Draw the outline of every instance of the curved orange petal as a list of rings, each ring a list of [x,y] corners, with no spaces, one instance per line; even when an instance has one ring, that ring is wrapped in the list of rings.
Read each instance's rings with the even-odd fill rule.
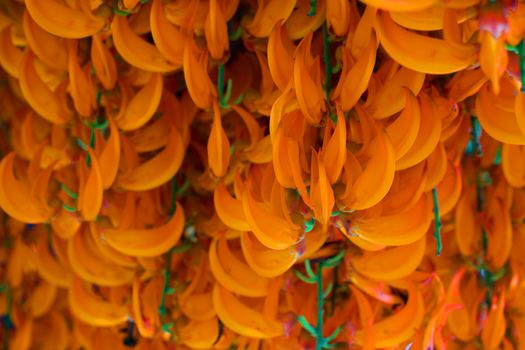
[[[176,245],[182,235],[185,221],[185,217],[183,209],[181,205],[177,203],[175,213],[169,221],[163,225],[148,229],[109,229],[102,233],[109,245],[118,251],[131,256],[142,257],[151,257],[163,254]]]
[[[356,221],[353,230],[358,236],[370,242],[381,245],[385,245],[398,246],[413,243],[425,235],[433,219],[432,204],[431,198],[425,193],[416,204],[411,208],[400,213],[389,215],[385,215],[375,219],[361,222]]]
[[[96,220],[102,206],[104,187],[99,163],[92,149],[90,147],[88,151],[90,156],[91,166],[90,171],[82,190],[83,190],[82,198],[81,211],[84,220],[89,221]]]
[[[76,110],[81,116],[86,117],[91,116],[95,107],[96,102],[95,99],[94,87],[91,82],[90,76],[87,76],[90,72],[80,66],[77,55],[77,51],[78,41],[70,41],[68,48],[68,65],[70,84],[70,94],[73,100],[74,106]]]
[[[214,102],[213,106],[214,112],[214,117],[212,125],[207,144],[208,158],[208,163],[211,170],[216,177],[224,177],[229,167],[230,159],[230,143],[223,128],[221,114],[217,102]]]
[[[57,124],[63,124],[69,121],[71,117],[66,110],[64,110],[57,94],[50,89],[38,75],[34,65],[35,63],[35,58],[33,52],[29,52],[25,54],[20,65],[20,88],[29,105],[42,117],[52,123]]]
[[[185,42],[183,58],[183,67],[184,77],[188,91],[193,101],[199,108],[206,109],[211,107],[213,103],[213,99],[217,94],[216,90],[211,81],[207,71],[208,56],[206,52],[197,49],[194,39],[190,36]]]
[[[87,37],[97,33],[105,24],[105,20],[103,17],[93,16],[91,13],[87,14],[78,9],[72,8],[54,0],[46,1],[45,5],[42,1],[36,0],[29,0],[24,3],[28,11],[31,16],[40,27],[51,33],[60,37],[76,39]]]
[[[150,78],[146,84],[134,95],[127,105],[126,109],[123,116],[115,121],[121,130],[128,131],[138,129],[147,123],[153,116],[159,106],[161,100],[163,88],[163,76],[159,73],[152,73]]]
[[[497,349],[502,341],[504,337],[507,324],[504,313],[505,309],[505,294],[501,294],[501,295],[493,297],[491,309],[481,331],[481,338],[484,349]]]
[[[259,0],[257,2],[257,9],[252,22],[246,25],[246,28],[250,34],[256,37],[268,37],[275,26],[281,20],[286,21],[291,14],[295,7],[297,0],[271,0],[267,2]]]
[[[114,16],[111,24],[112,36],[115,47],[124,60],[136,67],[147,71],[163,73],[172,71],[180,67],[180,66],[167,61],[156,46],[146,41],[136,34],[131,28],[126,17],[117,15]]]
[[[13,152],[3,158],[0,164],[0,205],[5,212],[14,218],[22,222],[29,223],[40,223],[47,222],[52,215],[35,202],[27,199],[31,198],[30,188],[28,184],[15,178],[13,171],[14,167],[15,153]]]
[[[221,6],[218,0],[209,0],[209,10],[205,25],[205,35],[208,49],[212,58],[219,60],[223,57],[224,53],[229,50],[229,42],[227,26]]]
[[[40,27],[33,19],[27,11],[25,11],[23,17],[23,23],[24,33],[29,46],[36,56],[44,62],[47,66],[60,70],[68,70],[68,53],[67,42],[62,38],[57,37]]]
[[[520,128],[514,112],[505,109],[497,103],[495,96],[489,91],[489,83],[484,86],[477,95],[476,102],[476,115],[484,131],[485,131],[495,139],[504,143],[519,145],[525,144],[525,136]]]
[[[353,66],[348,71],[347,75],[340,77],[344,80],[341,87],[340,96],[334,95],[332,99],[339,98],[339,102],[343,111],[344,112],[348,111],[357,103],[361,96],[366,90],[368,86],[370,78],[372,74],[376,59],[377,42],[374,34],[372,35],[367,45],[363,50]]]
[[[269,36],[268,43],[267,53],[269,70],[274,83],[281,91],[285,91],[292,76],[294,67],[293,54],[295,51],[295,47],[293,43],[289,38],[283,26],[281,21],[277,22]]]
[[[396,162],[396,169],[399,170],[408,168],[418,163],[428,157],[435,148],[439,141],[441,132],[441,120],[436,114],[431,104],[432,104],[429,96],[425,94],[420,94],[421,118],[420,128],[416,139],[414,143],[407,153]]]
[[[224,181],[220,181],[215,189],[213,198],[214,200],[215,211],[223,223],[233,229],[241,231],[249,231],[250,227],[245,217],[241,199],[233,198],[229,193],[225,186]]]
[[[19,68],[24,56],[23,51],[19,49],[14,45],[12,41],[11,34],[13,26],[8,26],[3,29],[0,35],[0,64],[7,73],[16,78],[19,78]]]
[[[408,300],[405,306],[398,312],[375,323],[372,328],[375,338],[375,348],[382,348],[394,346],[400,343],[408,340],[414,335],[415,331],[422,323],[424,314],[424,302],[420,291],[411,283],[408,288]],[[355,335],[355,344],[360,345],[365,344],[364,330],[358,330]]]
[[[392,144],[388,137],[384,131],[379,131],[375,138],[371,141],[371,145],[369,150],[370,158],[366,166],[353,185],[349,197],[344,200],[347,207],[356,210],[367,209],[378,203],[388,192],[393,182],[395,170],[395,156]]]
[[[223,236],[222,238],[214,239],[209,248],[209,259],[210,269],[217,282],[230,291],[242,296],[255,297],[261,297],[267,295],[269,287],[270,279],[257,275],[248,265],[233,254],[226,239]]]
[[[333,133],[330,138],[325,137],[321,153],[321,157],[324,161],[328,177],[331,184],[334,184],[338,179],[345,163],[347,154],[346,143],[347,139],[346,124],[345,118],[340,108],[337,105],[336,109],[337,115],[337,124]],[[325,131],[328,131],[327,128],[333,124],[328,122],[326,127],[325,125]]]
[[[320,75],[318,73],[320,68],[318,59],[312,60],[310,51],[311,49],[312,33],[309,33],[296,48],[293,70],[294,86],[298,103],[301,110],[306,120],[311,124],[317,124],[321,119],[323,113],[326,109],[323,93],[321,88]]]
[[[316,160],[317,166],[317,170],[315,167],[314,162],[312,162],[312,173],[316,172],[318,177],[311,180],[310,195],[310,199],[313,209],[315,218],[323,225],[327,225],[331,216],[335,202],[333,190],[329,182],[323,160],[319,159],[319,155],[315,153]]]
[[[112,118],[108,115],[110,135],[98,159],[104,189],[110,188],[116,178],[120,161],[121,148],[120,143],[120,136],[118,128]]]
[[[181,67],[183,61],[184,45],[186,38],[184,34],[175,26],[169,22],[164,11],[164,5],[162,0],[153,0],[149,20],[151,28],[151,32],[154,41],[158,49],[167,60]]]
[[[122,188],[133,191],[143,191],[157,187],[165,183],[175,175],[180,168],[184,155],[184,148],[180,133],[172,126],[168,142],[162,151],[161,151],[154,157],[139,165],[135,168],[130,169],[130,171],[120,176],[117,181]]]
[[[117,70],[116,63],[108,47],[103,42],[101,35],[92,35],[91,55],[91,59],[95,72],[96,76],[106,90],[112,90],[115,86],[117,82]]]
[[[289,222],[284,218],[273,212],[263,203],[256,201],[247,186],[242,197],[244,213],[252,231],[260,242],[269,248],[276,249],[285,249],[290,247],[297,242],[299,234],[299,227],[291,226]]]
[[[495,94],[498,95],[500,90],[500,86],[499,81],[501,77],[506,71],[508,62],[508,54],[505,45],[505,37],[501,36],[498,38],[494,38],[490,32],[481,30],[479,36],[480,36],[481,48],[479,58],[481,69],[489,78],[492,84]]]
[[[391,139],[394,150],[396,161],[400,159],[410,150],[417,138],[420,127],[420,107],[417,99],[409,89],[405,89],[405,107],[398,117],[386,128],[386,132]]]

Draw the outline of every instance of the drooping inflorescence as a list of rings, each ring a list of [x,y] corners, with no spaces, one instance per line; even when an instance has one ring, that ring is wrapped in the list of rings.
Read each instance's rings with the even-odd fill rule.
[[[525,1],[513,0],[2,0],[0,8],[0,349],[24,350],[213,349],[265,350],[324,349],[525,349]]]

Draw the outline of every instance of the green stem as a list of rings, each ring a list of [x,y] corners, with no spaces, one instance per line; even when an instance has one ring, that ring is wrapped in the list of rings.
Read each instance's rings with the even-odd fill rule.
[[[321,261],[318,265],[316,280],[317,284],[317,322],[316,331],[317,335],[316,340],[316,350],[321,350],[324,344],[323,335],[323,322],[324,306],[323,308],[324,300],[324,294],[322,276],[323,262]]]
[[[69,212],[74,213],[76,212],[76,208],[68,205],[64,203],[63,202],[62,206],[65,210]]]
[[[113,12],[117,15],[126,17],[127,16],[131,14],[131,12],[118,9],[117,8],[113,8]]]
[[[70,198],[75,199],[79,198],[78,197],[78,194],[74,192],[70,189],[64,184],[62,182],[61,187],[61,188]]]
[[[519,65],[520,67],[521,89],[521,92],[525,92],[525,44],[523,40],[518,44]]]
[[[438,257],[441,253],[442,249],[441,232],[441,229],[442,225],[440,217],[439,209],[438,194],[436,186],[432,191],[433,200],[434,222],[435,224],[434,235],[436,242],[436,254]]]
[[[310,10],[307,14],[307,16],[311,17],[316,15],[316,10],[317,0],[311,0],[310,3]]]
[[[78,146],[85,151],[88,151],[88,146],[84,143],[82,139],[78,138],[76,140]]]
[[[325,68],[325,81],[324,85],[325,91],[325,97],[327,102],[329,101],[329,97],[331,88],[332,68],[331,61],[330,47],[328,30],[326,21],[323,25],[323,56]]]
[[[218,78],[217,82],[218,88],[218,99],[221,103],[223,99],[224,82],[225,68],[223,64],[220,64],[218,70]]]
[[[474,147],[474,151],[473,156],[475,161],[476,173],[476,209],[477,213],[481,213],[484,208],[484,184],[479,166],[479,160],[482,155],[482,151],[480,141],[481,128],[476,117],[471,116],[471,133],[472,143]],[[487,287],[487,294],[483,303],[487,308],[491,308],[494,281],[491,277],[491,273],[487,268],[484,262],[484,257],[486,253],[488,245],[488,236],[485,230],[481,227],[481,253],[478,257],[478,267],[479,265],[478,273],[482,283]],[[523,46],[521,42],[518,49],[523,51]],[[521,54],[520,55],[520,67],[522,63]],[[525,70],[521,70],[521,72],[525,72]],[[523,80],[523,74],[522,76],[522,82]]]
[[[505,44],[505,49],[508,51],[512,52],[516,54],[519,54],[519,51],[518,46],[513,46],[509,44]]]
[[[473,116],[470,117],[471,127],[471,139],[474,151],[474,156],[479,158],[480,156],[481,158],[482,152],[480,142],[480,128],[479,121]]]
[[[102,91],[100,90],[99,89],[96,93],[96,103],[98,109],[100,106],[102,95]]]
[[[479,159],[482,152],[480,142],[480,127],[479,122],[476,117],[470,116],[471,126],[471,138],[474,150],[473,155],[475,159]],[[477,211],[480,212],[483,210],[484,203],[483,188],[481,177],[479,170],[476,170],[476,181],[477,203]]]
[[[239,39],[242,33],[242,27],[239,25],[237,29],[234,32],[233,27],[233,21],[229,21],[227,27],[228,31],[228,35],[229,41],[235,41]]]
[[[166,300],[166,296],[173,293],[173,289],[169,287],[170,276],[171,260],[172,256],[174,252],[181,253],[190,248],[183,243],[183,244],[177,247],[173,247],[167,252],[166,257],[166,264],[164,272],[164,280],[162,292],[161,297],[161,303],[159,307],[159,314],[163,319],[166,315],[166,309],[165,304]],[[171,196],[170,200],[169,217],[171,217],[174,215],[176,208],[176,197],[178,192],[178,188],[175,176],[172,179]],[[163,324],[163,326],[167,332],[170,328],[168,324]]]
[[[164,318],[166,314],[166,309],[165,305],[166,297],[170,288],[169,287],[170,273],[171,257],[173,253],[174,252],[170,249],[167,254],[166,257],[166,264],[164,274],[164,281],[162,293],[161,298],[161,304],[159,307],[159,312],[160,316]]]
[[[332,70],[330,46],[329,35],[326,20],[323,25],[323,57],[325,69],[325,80],[324,85],[325,97],[330,117],[331,117],[335,124],[337,118],[331,112],[329,107],[330,105],[330,94],[331,90]]]

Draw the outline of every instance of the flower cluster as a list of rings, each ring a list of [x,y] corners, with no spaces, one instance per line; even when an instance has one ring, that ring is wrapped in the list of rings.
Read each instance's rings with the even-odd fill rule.
[[[2,0],[0,6],[0,337],[4,349],[26,350],[33,349],[262,349],[266,350],[323,349],[525,349],[525,2],[512,0]]]

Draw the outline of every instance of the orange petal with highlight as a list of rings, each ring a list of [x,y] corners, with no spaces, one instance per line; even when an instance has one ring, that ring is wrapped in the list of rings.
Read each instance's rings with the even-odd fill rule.
[[[215,88],[211,81],[207,71],[208,61],[208,56],[206,52],[198,49],[197,48],[193,38],[188,38],[185,42],[183,58],[183,67],[184,77],[188,91],[193,101],[199,108],[206,109],[211,108],[213,101],[213,97],[218,95]]]
[[[118,251],[131,256],[142,257],[153,257],[163,254],[176,245],[182,235],[185,221],[185,217],[183,209],[181,205],[177,203],[175,212],[172,218],[166,223],[160,226],[148,229],[111,229],[104,232],[103,234],[109,245]]]
[[[226,173],[228,169],[230,160],[230,143],[223,128],[221,114],[217,103],[215,102],[213,107],[214,111],[214,117],[207,145],[208,157],[208,163],[211,170],[216,177],[223,177]]]
[[[152,73],[150,78],[146,84],[136,93],[128,104],[123,116],[115,121],[121,130],[128,131],[137,129],[143,126],[152,118],[160,103],[162,95],[163,85],[163,76],[159,73]]]
[[[110,188],[116,178],[120,161],[121,146],[120,145],[120,136],[118,128],[112,118],[108,116],[110,135],[98,159],[104,189]]]
[[[90,147],[88,151],[90,156],[91,166],[90,171],[83,189],[81,211],[84,220],[89,221],[97,220],[96,219],[102,205],[104,187],[99,163]]]
[[[219,0],[209,0],[209,10],[205,25],[205,36],[208,49],[212,58],[219,60],[223,57],[224,53],[229,50],[229,42],[227,26]]]
[[[171,127],[169,140],[163,150],[159,152],[156,156],[146,161],[135,168],[130,170],[130,172],[120,176],[117,181],[122,188],[133,191],[145,191],[159,186],[170,180],[177,172],[181,165],[184,155],[184,147],[180,134],[175,127]]]
[[[37,113],[50,122],[56,124],[63,124],[69,121],[71,117],[68,112],[64,110],[57,94],[50,89],[38,75],[34,65],[35,63],[35,58],[32,52],[25,53],[25,55],[20,65],[20,79],[19,79],[21,91],[29,104]]]
[[[5,212],[14,218],[22,222],[29,223],[43,223],[48,221],[52,213],[46,212],[39,204],[27,199],[31,198],[30,188],[28,184],[15,178],[13,171],[14,169],[15,153],[13,152],[3,158],[0,164],[0,205]]]
[[[173,71],[181,66],[169,62],[164,57],[156,46],[146,41],[136,34],[131,28],[126,17],[117,15],[113,19],[111,26],[113,41],[116,49],[125,61],[136,67],[147,71],[163,73]]]
[[[19,68],[22,61],[24,57],[23,51],[18,48],[13,44],[11,36],[11,32],[14,27],[8,26],[4,29],[3,29],[0,35],[0,64],[5,71],[15,78],[19,78]]]
[[[68,65],[70,84],[70,94],[73,100],[74,106],[76,110],[81,116],[86,117],[90,116],[92,114],[96,104],[94,91],[94,87],[91,82],[90,75],[91,73],[82,68],[78,62],[77,51],[78,41],[73,41],[69,44],[68,57]]]
[[[294,86],[298,103],[305,118],[311,124],[317,124],[321,120],[322,114],[326,109],[323,93],[321,87],[319,70],[320,68],[318,60],[311,60],[310,54],[312,35],[310,34],[305,37],[298,46],[295,53],[294,67],[293,72],[294,82]]]
[[[269,248],[279,250],[289,248],[297,242],[299,234],[299,227],[292,226],[287,220],[271,210],[265,203],[257,202],[248,188],[243,193],[243,207],[246,218],[252,231],[260,242]]]
[[[249,231],[250,227],[245,217],[241,199],[233,198],[229,193],[223,181],[220,181],[214,192],[214,204],[217,214],[223,223],[233,229],[241,231]]]
[[[377,42],[374,34],[372,35],[367,45],[363,50],[354,65],[348,70],[348,74],[339,79],[344,79],[341,90],[340,96],[334,96],[334,98],[339,97],[339,102],[343,111],[346,112],[354,106],[368,87],[369,81],[372,74],[376,59]]]
[[[91,60],[95,71],[95,75],[107,91],[108,90],[112,90],[115,86],[117,82],[117,69],[115,60],[108,47],[103,42],[101,35],[92,35],[91,56]]]
[[[28,11],[31,16],[40,27],[49,32],[60,37],[78,39],[91,36],[95,34],[105,26],[105,19],[102,17],[94,16],[90,13],[88,14],[78,9],[72,8],[54,0],[46,1],[45,4],[39,0],[27,0],[25,4]]]
[[[151,32],[154,41],[158,49],[167,60],[179,66],[181,66],[183,62],[183,58],[184,46],[186,38],[179,28],[170,23],[166,17],[164,10],[164,5],[162,0],[153,0],[149,20],[150,20]]]
[[[278,21],[274,27],[269,37],[267,53],[269,70],[272,78],[275,84],[281,91],[285,91],[288,85],[290,79],[293,75],[294,63],[293,58],[293,54],[295,51],[295,47],[293,43],[289,38],[283,26],[281,21]]]
[[[501,293],[501,295],[493,297],[491,309],[481,331],[481,339],[484,349],[491,350],[498,349],[504,337],[507,324],[504,313],[505,309],[505,295]]]
[[[68,70],[68,54],[67,41],[50,33],[39,26],[33,19],[27,11],[25,11],[23,17],[23,23],[24,33],[29,46],[36,56],[47,65],[52,68],[60,70]]]

